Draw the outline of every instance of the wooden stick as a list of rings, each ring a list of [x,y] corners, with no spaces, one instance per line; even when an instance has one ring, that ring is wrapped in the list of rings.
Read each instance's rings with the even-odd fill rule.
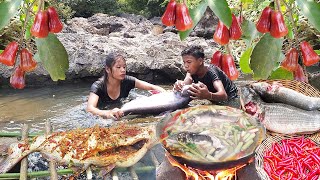
[[[133,167],[132,165],[130,168],[129,166],[129,170],[131,174],[132,179],[135,180],[139,180],[138,176]]]
[[[56,180],[58,179],[58,175],[56,169],[55,160],[51,159],[49,161],[50,177],[51,180]],[[45,124],[46,135],[47,137],[50,133],[51,135],[51,125],[49,120],[47,120]]]
[[[27,173],[28,165],[28,161],[27,157],[29,156],[24,157],[21,161],[20,174],[20,180],[27,180]],[[28,140],[27,142],[28,136],[28,131],[29,129],[28,124],[23,124],[22,131],[22,140],[26,140],[26,144],[28,144]]]

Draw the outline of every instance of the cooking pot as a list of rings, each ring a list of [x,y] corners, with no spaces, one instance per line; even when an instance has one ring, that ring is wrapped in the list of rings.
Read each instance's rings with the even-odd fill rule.
[[[159,140],[162,145],[171,155],[175,160],[181,164],[185,164],[194,168],[205,170],[216,170],[229,169],[241,165],[248,163],[250,159],[254,157],[256,147],[260,144],[265,137],[266,130],[265,129],[257,118],[254,118],[242,111],[242,110],[226,106],[221,106],[213,105],[211,106],[197,106],[175,111],[166,115],[165,117],[160,120],[156,127],[157,136]],[[186,121],[182,121],[178,122],[181,126],[181,132],[187,131],[192,133],[195,126],[191,125],[188,129],[188,125],[184,126],[184,125],[188,120],[193,122],[194,121],[188,118],[201,118],[197,120],[204,120],[204,127],[210,129],[210,126],[217,127],[217,124],[205,122],[206,118],[216,118],[220,119],[216,122],[222,121],[236,123],[242,119],[246,119],[252,126],[255,126],[255,136],[253,139],[253,143],[246,149],[240,152],[235,158],[231,159],[221,160],[203,159],[194,158],[189,156],[184,156],[182,152],[177,153],[173,149],[168,147],[166,141],[174,136],[174,135],[167,134],[167,128],[174,125],[177,121],[177,117],[184,117],[181,119],[187,119]]]

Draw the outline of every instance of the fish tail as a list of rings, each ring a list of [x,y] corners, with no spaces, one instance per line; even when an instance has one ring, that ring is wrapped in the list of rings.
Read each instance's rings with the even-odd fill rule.
[[[0,174],[1,174],[5,173],[11,169],[14,165],[11,164],[11,158],[7,157],[5,158],[1,157],[0,162]]]
[[[21,145],[23,144],[18,143],[14,143],[9,146],[7,145],[0,145],[1,154],[0,155],[0,174],[8,172],[11,168],[13,168],[15,164],[16,164],[23,158],[27,155],[31,153],[32,152],[28,149],[21,148]]]

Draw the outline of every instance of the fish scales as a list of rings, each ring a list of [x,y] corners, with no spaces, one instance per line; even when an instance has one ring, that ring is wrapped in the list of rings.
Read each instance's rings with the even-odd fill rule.
[[[301,133],[307,133],[316,132],[320,130],[320,115],[319,111],[306,111],[287,105],[274,103],[270,104],[264,104],[263,106],[264,110],[263,115],[264,118],[262,122],[268,130],[278,133],[288,134]]]
[[[259,118],[264,126],[269,130],[277,133],[288,134],[302,134],[318,132],[320,129],[320,112],[317,110],[309,111],[305,110],[289,105],[281,103],[267,103],[263,102],[257,91],[249,86],[245,86],[240,88],[241,91],[240,98],[241,103],[246,112],[250,114]]]
[[[124,113],[124,115],[133,114],[159,114],[166,111],[173,111],[184,107],[188,105],[188,104],[191,100],[189,93],[186,91],[189,89],[190,85],[185,85],[182,90],[181,92],[165,92],[146,97],[141,97],[133,100],[125,104],[121,107],[121,109]]]
[[[302,109],[310,111],[313,110],[320,110],[320,98],[307,96],[294,90],[274,84],[272,85],[265,82],[261,82],[257,83],[253,83],[252,86],[255,91],[259,93],[262,98],[263,99],[267,102],[275,102],[288,104]]]

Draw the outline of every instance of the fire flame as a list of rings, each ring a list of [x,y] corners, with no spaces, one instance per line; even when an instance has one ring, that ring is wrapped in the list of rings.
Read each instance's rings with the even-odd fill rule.
[[[184,171],[187,180],[230,180],[236,175],[236,171],[240,169],[245,166],[247,165],[245,164],[241,165],[230,169],[217,171],[207,171],[196,169],[197,168],[188,167],[177,162],[170,154],[166,153],[168,160],[171,164],[173,166],[177,167],[183,171]]]

